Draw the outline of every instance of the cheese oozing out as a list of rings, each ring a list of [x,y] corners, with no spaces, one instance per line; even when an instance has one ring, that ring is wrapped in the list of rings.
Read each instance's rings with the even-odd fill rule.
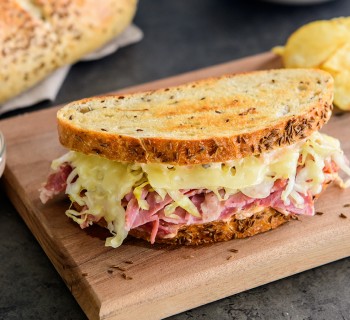
[[[141,209],[148,209],[148,203],[142,199],[142,188],[147,185],[163,199],[168,195],[174,200],[165,209],[165,215],[171,215],[177,207],[181,207],[191,214],[196,217],[201,216],[197,208],[181,190],[198,189],[206,189],[214,192],[220,200],[227,199],[230,195],[240,192],[249,197],[261,199],[269,196],[276,180],[283,179],[288,181],[281,197],[286,205],[292,203],[302,208],[304,199],[301,195],[311,194],[315,195],[321,192],[323,183],[327,180],[327,174],[323,170],[326,164],[333,162],[350,177],[350,170],[338,140],[315,131],[310,137],[293,145],[268,152],[255,156],[251,156],[222,163],[212,163],[201,165],[181,166],[156,163],[124,163],[106,159],[100,156],[88,155],[72,151],[53,161],[52,169],[57,170],[63,163],[69,163],[73,169],[68,177],[66,191],[71,201],[75,202],[84,208],[84,214],[71,208],[66,211],[67,215],[79,224],[84,223],[89,215],[94,216],[96,221],[104,217],[112,234],[106,241],[106,246],[119,247],[129,232],[125,226],[125,209],[121,201],[132,191]],[[337,175],[336,179],[342,187],[349,187],[350,179],[344,183]]]

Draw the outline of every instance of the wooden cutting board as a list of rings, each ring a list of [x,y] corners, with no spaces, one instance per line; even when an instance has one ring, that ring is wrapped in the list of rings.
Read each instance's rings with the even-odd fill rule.
[[[104,247],[104,239],[108,234],[97,226],[82,230],[65,216],[64,212],[69,203],[62,197],[45,205],[40,204],[37,191],[49,172],[50,161],[65,152],[58,142],[55,119],[57,107],[1,121],[0,126],[6,137],[8,154],[7,165],[2,181],[12,202],[47,254],[89,319],[158,319],[297,273],[350,255],[350,209],[342,206],[350,201],[350,191],[331,186],[317,202],[317,210],[325,214],[312,217],[301,217],[299,221],[293,221],[275,230],[251,238],[206,246],[177,248],[158,245],[152,246],[140,240],[127,239],[121,247],[114,249]],[[205,77],[240,71],[280,67],[279,59],[272,54],[267,53],[123,90],[127,92],[168,86]],[[346,154],[350,157],[350,114],[338,113],[323,130],[340,139]],[[344,213],[348,218],[340,218],[339,213]],[[117,266],[126,271],[110,267]],[[235,254],[232,249],[239,250]]]

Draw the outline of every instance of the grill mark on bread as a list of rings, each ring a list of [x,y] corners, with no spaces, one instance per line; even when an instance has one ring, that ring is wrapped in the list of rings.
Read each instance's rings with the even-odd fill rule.
[[[245,111],[238,114],[240,116],[244,116],[249,114],[250,113],[257,113],[256,108],[252,108],[254,107],[250,108]]]

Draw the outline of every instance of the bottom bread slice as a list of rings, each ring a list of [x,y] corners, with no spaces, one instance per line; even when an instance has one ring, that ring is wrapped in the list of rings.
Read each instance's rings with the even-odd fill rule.
[[[224,221],[213,221],[208,223],[200,224],[185,225],[180,227],[176,236],[171,238],[162,238],[156,237],[155,242],[160,243],[184,245],[195,245],[206,244],[234,239],[245,238],[274,229],[292,219],[298,219],[294,214],[286,215],[277,211],[272,208],[267,208],[245,219],[238,219],[233,216],[230,220]],[[138,238],[150,241],[150,234],[139,228],[129,230],[129,235]]]

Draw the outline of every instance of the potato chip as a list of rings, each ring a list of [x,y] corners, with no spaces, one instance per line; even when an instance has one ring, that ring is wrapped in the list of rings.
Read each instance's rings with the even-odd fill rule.
[[[346,70],[350,71],[350,39],[349,42],[345,44],[341,47],[337,49],[335,53],[329,57],[321,67],[325,70],[328,71],[334,75],[335,74],[344,70]]]
[[[349,41],[350,37],[350,23],[348,18],[338,18],[338,19],[318,21],[310,23],[302,27],[292,34],[288,40],[284,50],[283,60],[285,67],[317,67],[324,63],[335,51]]]
[[[350,110],[350,70],[344,70],[334,77],[334,102],[338,108],[345,110]]]
[[[276,47],[271,50],[283,58],[284,67],[289,68],[300,67],[307,68],[309,67],[322,69],[331,73],[335,80],[334,84],[335,88],[334,104],[344,110],[350,110],[350,17],[335,18],[337,19],[317,21],[308,24],[295,31],[289,38],[285,47]]]
[[[350,28],[350,17],[340,17],[332,20],[336,20],[340,23],[344,25],[348,28]]]

